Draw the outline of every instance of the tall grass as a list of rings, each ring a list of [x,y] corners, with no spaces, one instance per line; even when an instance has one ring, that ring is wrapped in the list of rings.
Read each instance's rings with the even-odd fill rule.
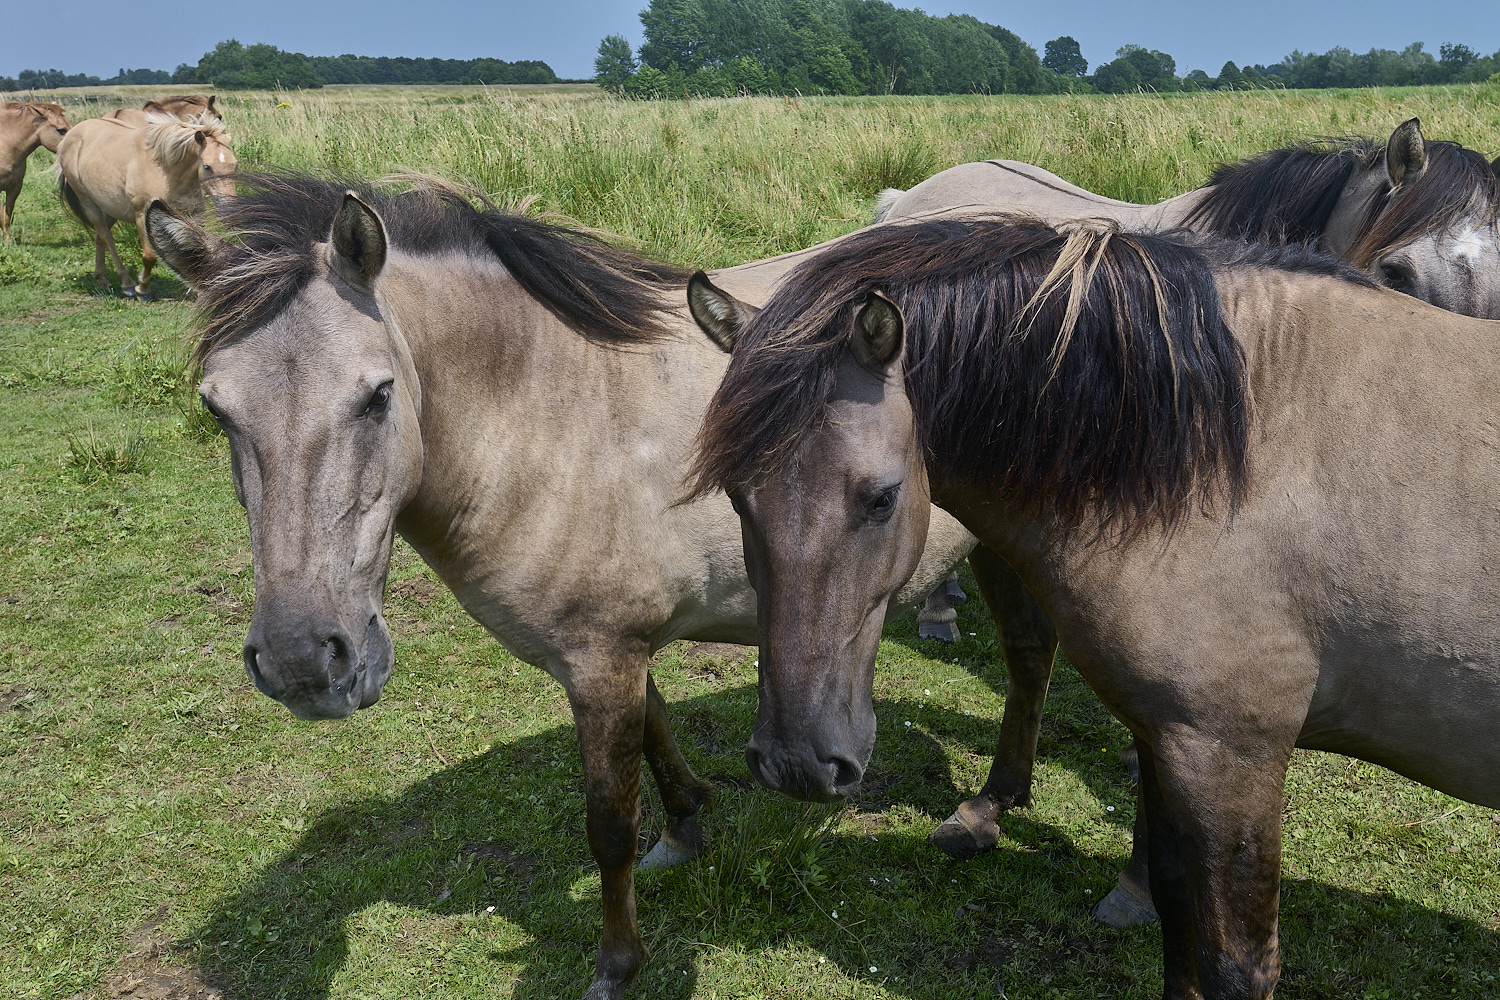
[[[790,99],[754,98],[629,102],[595,94],[489,91],[463,96],[435,91],[355,90],[246,95],[222,101],[242,166],[308,169],[371,177],[409,168],[461,178],[508,199],[537,195],[541,207],[632,238],[657,257],[694,265],[719,266],[793,250],[847,232],[869,218],[872,198],[883,186],[907,187],[938,170],[963,162],[998,157],[1033,162],[1100,194],[1133,201],[1157,201],[1204,183],[1215,164],[1310,136],[1385,135],[1406,118],[1419,116],[1428,136],[1453,140],[1494,154],[1500,144],[1500,85],[1387,90],[1032,97]]]

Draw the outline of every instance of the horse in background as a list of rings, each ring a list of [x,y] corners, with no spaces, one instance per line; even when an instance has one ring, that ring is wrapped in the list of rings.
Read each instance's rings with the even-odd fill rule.
[[[63,138],[73,126],[62,107],[54,103],[32,102],[6,102],[0,109],[0,191],[4,192],[4,207],[0,214],[0,229],[6,242],[11,242],[10,230],[15,205],[23,186],[28,158],[39,146],[56,153]]]
[[[151,112],[142,127],[116,118],[88,119],[72,129],[59,146],[57,166],[62,197],[75,216],[94,231],[96,250],[95,282],[104,283],[106,273],[106,249],[118,271],[123,295],[149,301],[151,272],[157,260],[144,224],[145,209],[156,199],[189,216],[202,213],[205,191],[218,203],[234,196],[237,161],[231,149],[229,133],[221,121],[199,115],[187,119]],[[132,284],[113,242],[111,227],[122,218],[136,223],[142,248],[142,267],[138,281]]]
[[[106,117],[136,125],[145,125],[149,114],[169,115],[182,118],[190,118],[196,115],[222,122],[222,116],[215,106],[216,95],[177,95],[145,102],[140,109],[128,108],[118,110]]]
[[[1032,214],[1056,223],[1079,218],[1107,218],[1131,229],[1188,228],[1198,232],[1259,243],[1310,242],[1371,275],[1379,283],[1455,313],[1500,320],[1500,164],[1458,144],[1425,139],[1416,117],[1399,125],[1384,144],[1372,139],[1326,139],[1270,151],[1218,168],[1206,186],[1150,206],[1102,197],[1031,164],[1000,159],[960,165],[943,171],[905,191],[882,191],[874,221],[908,218],[959,205]]]

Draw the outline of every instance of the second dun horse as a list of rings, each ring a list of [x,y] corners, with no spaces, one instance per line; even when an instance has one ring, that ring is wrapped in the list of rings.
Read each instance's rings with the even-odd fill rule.
[[[1005,220],[929,222],[868,230],[802,265],[743,329],[700,435],[695,497],[727,490],[742,518],[747,565],[759,597],[760,705],[748,760],[761,783],[804,798],[833,799],[857,788],[874,742],[871,677],[885,601],[915,563],[927,528],[930,495],[1011,564],[1057,628],[1069,658],[1135,738],[1150,845],[1150,887],[1161,917],[1167,1000],[1264,1000],[1280,977],[1277,935],[1283,783],[1294,746],[1351,754],[1486,807],[1500,807],[1500,527],[1492,499],[1499,493],[1500,325],[1456,315],[1375,286],[1364,274],[1306,250],[1117,232],[1108,226]],[[716,312],[731,317],[739,307],[720,295]]]

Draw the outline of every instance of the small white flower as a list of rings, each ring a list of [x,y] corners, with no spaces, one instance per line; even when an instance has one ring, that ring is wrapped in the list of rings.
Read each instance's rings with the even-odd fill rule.
[[[973,632],[969,632],[969,636],[973,637],[977,635],[977,633]]]
[[[1092,893],[1091,889],[1085,889],[1084,892],[1086,894],[1091,895]]]
[[[928,696],[932,695],[930,689],[924,689],[924,695]]]
[[[823,964],[826,962],[826,958],[822,956],[820,956],[819,960],[819,964]]]
[[[909,721],[905,721],[904,723],[905,727],[909,727],[911,726],[911,722]]]
[[[971,715],[971,710],[965,710],[964,713],[966,716]]]
[[[1114,812],[1115,808],[1112,804],[1106,807],[1106,812]]]
[[[492,904],[492,906],[487,907],[486,912],[489,913],[495,913],[495,908]]]
[[[871,965],[868,970],[872,973],[878,972],[878,967]]]
[[[714,871],[715,870],[714,866],[709,866],[708,870],[710,871]]]
[[[831,910],[831,914],[832,918],[836,919],[838,918],[838,914],[836,910],[832,911]]]

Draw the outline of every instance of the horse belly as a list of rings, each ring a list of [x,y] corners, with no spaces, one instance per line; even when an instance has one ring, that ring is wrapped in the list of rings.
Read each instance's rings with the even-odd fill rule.
[[[1382,648],[1367,640],[1344,643],[1335,657],[1326,659],[1298,743],[1300,747],[1336,752],[1376,763],[1443,792],[1490,807],[1500,806],[1500,643],[1445,642],[1426,635],[1416,648]]]

